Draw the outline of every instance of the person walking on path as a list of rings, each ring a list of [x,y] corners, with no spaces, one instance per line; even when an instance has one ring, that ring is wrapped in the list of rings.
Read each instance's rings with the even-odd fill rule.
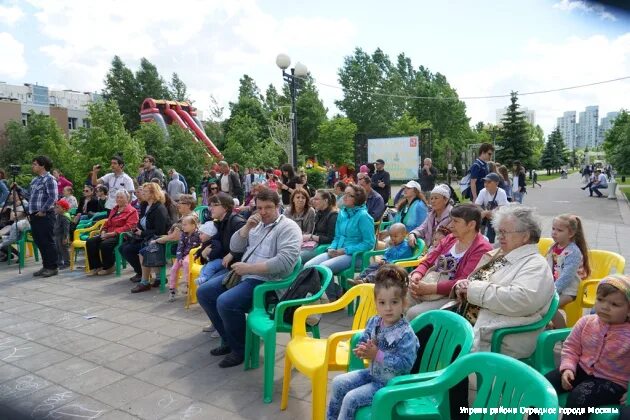
[[[534,189],[537,184],[540,188],[542,188],[542,186],[539,182],[538,184],[538,175],[536,170],[533,170],[532,173],[532,189]]]

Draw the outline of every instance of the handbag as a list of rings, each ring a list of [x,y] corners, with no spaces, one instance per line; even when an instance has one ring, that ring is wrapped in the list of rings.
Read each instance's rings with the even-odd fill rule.
[[[222,281],[222,285],[228,290],[239,284],[241,282],[242,276],[237,274],[232,268]],[[271,227],[268,232],[264,235],[260,242],[256,245],[248,255],[241,260],[241,262],[245,263],[258,247],[266,238],[280,221],[283,216],[281,215],[275,223]]]
[[[312,240],[310,241],[306,241],[302,243],[302,249],[313,249],[319,245],[318,242]]]
[[[140,251],[143,257],[143,266],[148,267],[162,267],[166,265],[165,245],[154,242],[144,247]]]

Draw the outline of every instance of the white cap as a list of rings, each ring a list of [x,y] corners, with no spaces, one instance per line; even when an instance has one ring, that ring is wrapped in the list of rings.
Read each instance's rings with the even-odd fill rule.
[[[418,182],[411,180],[404,185],[404,187],[409,188],[413,188],[421,192],[422,190],[420,185]]]
[[[201,225],[199,229],[200,232],[212,237],[212,236],[216,235],[217,231],[217,229],[213,221],[208,221]]]
[[[442,184],[435,186],[433,190],[431,192],[432,196],[434,194],[438,194],[443,196],[448,199],[452,198],[451,197],[451,192],[449,187],[445,184]]]

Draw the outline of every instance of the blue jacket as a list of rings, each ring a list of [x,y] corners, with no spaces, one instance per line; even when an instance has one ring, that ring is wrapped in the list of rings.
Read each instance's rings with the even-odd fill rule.
[[[388,247],[384,254],[384,258],[387,262],[391,262],[402,259],[409,258],[413,257],[413,251],[411,247],[407,244],[407,239],[406,239],[398,245]]]
[[[427,207],[423,201],[419,199],[415,199],[412,203],[408,210],[405,213],[406,206],[404,207],[397,213],[394,221],[403,223],[406,227],[408,232],[409,232],[421,226],[424,221],[427,217],[428,211]]]
[[[368,213],[365,205],[349,208],[343,208],[338,215],[335,228],[335,235],[332,243],[329,249],[344,249],[347,255],[352,255],[358,252],[364,252],[370,250],[374,247],[375,241],[374,220]]]
[[[578,273],[582,266],[583,260],[583,256],[579,248],[574,242],[570,242],[559,256],[557,261],[560,272],[554,272],[553,253],[553,244],[548,251],[546,257],[554,276],[556,289],[559,294],[561,294],[571,285],[575,291],[581,280]]]

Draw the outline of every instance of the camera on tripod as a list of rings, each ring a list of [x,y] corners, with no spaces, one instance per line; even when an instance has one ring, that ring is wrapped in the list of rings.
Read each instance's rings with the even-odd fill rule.
[[[21,171],[21,165],[11,164],[9,166],[9,170],[12,177],[15,177],[19,175]]]

